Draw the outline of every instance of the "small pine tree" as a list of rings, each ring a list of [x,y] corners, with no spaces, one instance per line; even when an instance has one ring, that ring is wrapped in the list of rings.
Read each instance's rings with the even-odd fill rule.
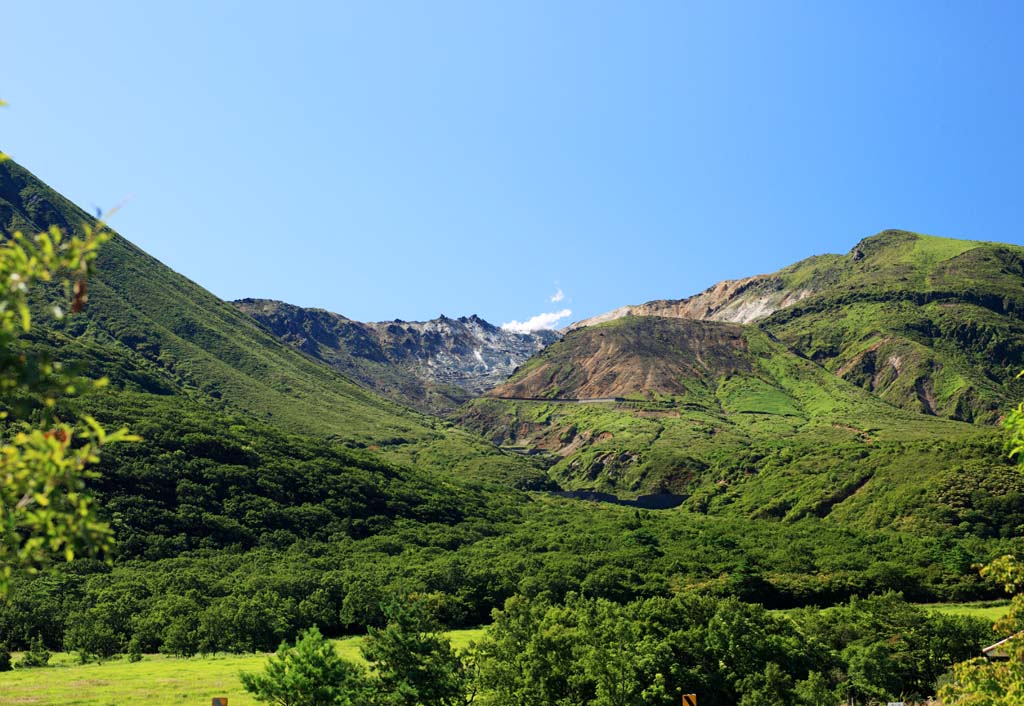
[[[380,629],[372,628],[361,650],[377,677],[378,692],[376,702],[384,706],[464,706],[473,700],[471,665],[453,649],[450,642],[440,631],[440,627],[430,615],[423,599],[411,595],[385,606],[386,626]]]
[[[0,644],[0,672],[10,671],[12,668],[12,662],[10,650],[6,644]]]
[[[317,627],[313,627],[302,634],[293,647],[284,642],[269,660],[262,673],[241,672],[242,685],[260,701],[265,701],[280,706],[364,706],[368,701],[368,682],[361,667],[338,656],[331,642],[324,638]]]

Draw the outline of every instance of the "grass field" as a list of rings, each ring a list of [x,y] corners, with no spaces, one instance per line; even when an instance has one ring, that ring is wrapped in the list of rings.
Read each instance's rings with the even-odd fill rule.
[[[947,614],[966,615],[982,618],[994,622],[1006,614],[1009,610],[1011,604],[1007,601],[994,601],[971,603],[924,604],[920,606],[925,609]]]
[[[917,608],[952,615],[963,615],[985,619],[993,623],[1006,614],[1010,608],[1010,600],[1000,600],[996,601],[971,602],[963,603],[944,603],[916,604]],[[801,609],[780,609],[775,612],[785,614],[794,612]],[[822,610],[830,610],[828,607]]]
[[[266,660],[265,654],[177,658],[160,655],[147,655],[139,662],[133,663],[120,659],[94,664],[79,665],[74,655],[55,654],[48,668],[20,670],[0,674],[0,706],[33,704],[39,706],[144,706],[185,705],[208,706],[214,696],[227,696],[230,706],[256,706],[257,702],[243,690],[238,676],[239,672],[261,670]],[[339,655],[362,662],[359,652],[362,637],[352,637],[335,642]],[[483,635],[483,628],[449,632],[454,647],[462,648]]]

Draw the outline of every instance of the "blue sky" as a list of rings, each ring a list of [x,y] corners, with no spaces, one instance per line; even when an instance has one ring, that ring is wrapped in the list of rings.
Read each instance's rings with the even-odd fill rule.
[[[259,296],[329,309],[363,321],[477,314],[497,324],[571,309],[565,323],[629,303],[690,295],[718,281],[773,270],[812,254],[847,251],[860,239],[890,226],[955,237],[1023,243],[1021,183],[1024,120],[1022,2],[528,2],[94,2],[9,3],[4,9],[0,96],[12,104],[0,114],[0,148],[88,210],[129,200],[112,223],[123,235],[224,299]]]

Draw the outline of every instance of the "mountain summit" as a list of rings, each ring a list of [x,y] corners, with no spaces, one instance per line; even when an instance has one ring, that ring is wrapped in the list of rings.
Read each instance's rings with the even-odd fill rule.
[[[258,299],[243,299],[233,302],[238,309],[248,314],[286,343],[327,364],[374,391],[425,412],[443,413],[503,382],[522,363],[549,344],[559,339],[561,334],[553,330],[519,333],[496,327],[476,315],[454,319],[443,315],[427,322],[394,321],[373,323],[359,322],[322,309],[304,308],[277,301]]]

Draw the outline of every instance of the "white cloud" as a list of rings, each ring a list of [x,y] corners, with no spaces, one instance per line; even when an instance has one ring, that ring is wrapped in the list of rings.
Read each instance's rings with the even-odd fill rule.
[[[557,312],[543,313],[536,315],[524,322],[514,321],[504,323],[500,326],[504,330],[522,333],[533,332],[539,330],[556,328],[558,323],[563,319],[572,315],[572,311],[567,308]]]
[[[550,302],[555,303],[562,301],[566,297],[563,291],[560,287],[555,294],[550,297]]]

